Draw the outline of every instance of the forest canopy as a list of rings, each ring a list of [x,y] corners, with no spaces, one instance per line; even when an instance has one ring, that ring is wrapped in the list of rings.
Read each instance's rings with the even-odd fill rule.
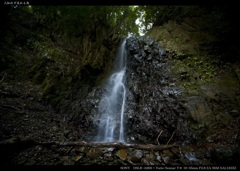
[[[114,32],[120,35],[127,36],[129,32],[138,35],[140,33],[145,33],[153,27],[162,25],[170,20],[174,20],[180,23],[187,17],[192,17],[201,15],[205,16],[206,22],[206,29],[215,33],[232,32],[226,29],[226,21],[232,27],[237,16],[236,11],[228,7],[220,6],[169,6],[165,5],[161,6],[154,6],[143,5],[139,6],[16,6],[12,6],[9,14],[14,10],[24,10],[26,13],[26,18],[35,20],[37,28],[42,26],[49,29],[56,34],[78,37],[81,35],[86,34],[91,35],[99,24],[110,29],[109,35]],[[228,29],[232,29],[230,26]]]
[[[135,21],[139,16],[139,13],[135,11],[133,7],[129,6],[24,6],[19,10],[24,10],[29,13],[35,18],[38,25],[41,26],[46,26],[55,32],[62,34],[66,34],[70,36],[77,36],[80,34],[89,33],[96,28],[98,24],[100,24],[106,27],[113,28],[114,32],[118,33],[122,35],[126,35],[130,32],[138,34],[138,27]]]
[[[169,20],[170,19],[178,19],[194,12],[192,11],[198,12],[198,7],[182,6],[12,6],[10,12],[14,10],[23,10],[29,14],[30,12],[31,16],[27,16],[28,19],[33,18],[38,26],[45,26],[53,31],[57,33],[63,34],[64,33],[70,36],[77,36],[83,33],[91,33],[91,31],[95,29],[98,24],[101,24],[107,27],[110,27],[114,29],[113,31],[122,35],[128,35],[128,32],[138,35],[140,31],[145,33],[153,26],[160,25]]]

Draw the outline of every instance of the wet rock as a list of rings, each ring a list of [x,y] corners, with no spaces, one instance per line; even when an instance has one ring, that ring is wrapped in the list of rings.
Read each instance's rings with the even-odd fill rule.
[[[181,117],[187,117],[188,113],[180,104],[176,99],[176,96],[180,95],[184,88],[168,88],[174,83],[169,76],[170,72],[168,70],[169,65],[167,62],[168,55],[161,49],[160,45],[148,37],[142,37],[137,39],[136,37],[131,37],[127,39],[126,45],[129,51],[128,56],[129,54],[127,65],[126,79],[128,88],[129,89],[132,101],[128,101],[128,109],[133,109],[139,114],[130,118],[129,118],[127,127],[129,131],[128,135],[134,139],[135,141],[140,140],[144,142],[148,141],[156,143],[155,139],[161,129],[167,128],[165,133],[161,137],[161,141],[166,143],[169,139],[173,131],[177,126],[176,137],[183,137],[185,137],[177,140],[189,139],[193,138],[191,131],[187,123],[177,123],[177,120],[181,120],[182,122],[186,122],[186,119],[181,119]],[[142,56],[138,63],[134,62],[136,56]],[[136,49],[139,48],[137,53],[132,54],[130,49]],[[142,48],[144,51],[144,47],[146,53],[142,54]],[[172,108],[177,108],[175,113],[172,109]],[[182,136],[183,132],[187,135],[186,136]],[[142,137],[137,136],[138,133]]]
[[[162,159],[165,164],[169,164],[170,160],[170,157],[166,156],[167,157],[162,157]]]
[[[183,157],[178,160],[181,164],[185,165],[189,165],[189,161],[185,158]]]
[[[218,97],[218,94],[222,91],[219,87],[211,85],[203,85],[200,87],[201,89],[202,94],[206,96],[207,98],[212,99],[216,99],[217,101]]]
[[[141,164],[146,165],[158,165],[159,163],[153,159],[151,158],[142,158],[141,160]]]
[[[189,161],[192,163],[198,161],[198,160],[193,152],[182,152],[183,156]]]
[[[236,164],[240,162],[239,157],[239,152],[236,147],[232,146],[233,147],[219,146],[218,147],[212,148],[211,151],[211,160],[217,164],[221,165],[232,164]]]
[[[131,153],[129,157],[129,160],[134,163],[139,163],[141,160],[143,156],[143,152],[140,150],[135,150],[132,152]]]
[[[189,97],[188,100],[187,104],[185,104],[186,107],[189,111],[191,115],[194,120],[200,123],[209,124],[213,119],[213,114],[211,110],[206,102],[203,97],[199,96],[191,96],[193,97]]]

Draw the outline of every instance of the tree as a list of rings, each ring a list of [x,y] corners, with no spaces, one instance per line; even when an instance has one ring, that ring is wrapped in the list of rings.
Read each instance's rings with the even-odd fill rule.
[[[138,32],[138,28],[135,21],[138,17],[137,13],[135,13],[134,9],[128,6],[34,6],[31,11],[31,15],[35,17],[36,23],[47,27],[54,32],[57,32],[62,34],[64,33],[70,36],[76,36],[81,35],[86,33],[89,34],[95,29],[98,24],[101,24],[107,27],[111,27],[115,32],[126,36],[128,32],[133,32],[137,34]],[[30,13],[28,7],[22,7]]]

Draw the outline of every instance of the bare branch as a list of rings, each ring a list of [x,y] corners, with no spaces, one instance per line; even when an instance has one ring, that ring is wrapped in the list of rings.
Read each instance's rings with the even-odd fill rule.
[[[175,131],[174,131],[171,136],[167,143],[168,146],[168,144],[171,140],[172,139],[174,134],[175,134]]]
[[[158,140],[163,131],[162,129],[157,137],[156,142],[157,140],[158,145],[160,145],[159,141]]]

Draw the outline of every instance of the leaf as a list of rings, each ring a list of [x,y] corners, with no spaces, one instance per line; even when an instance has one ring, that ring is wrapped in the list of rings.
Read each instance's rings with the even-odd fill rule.
[[[126,160],[127,156],[127,153],[125,149],[120,149],[122,150],[118,150],[116,153],[117,156],[122,160]]]

